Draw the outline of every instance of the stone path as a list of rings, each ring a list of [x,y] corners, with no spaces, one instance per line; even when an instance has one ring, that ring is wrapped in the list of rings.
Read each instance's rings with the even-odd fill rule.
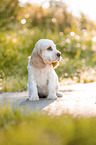
[[[92,116],[96,116],[96,82],[92,83],[82,84],[79,84],[66,86],[62,86],[60,87],[60,91],[63,92],[63,97],[56,99],[58,100],[53,100],[41,99],[38,101],[32,102],[28,101],[28,92],[24,91],[26,92],[5,93],[0,94],[0,103],[1,101],[4,105],[8,104],[9,101],[11,105],[19,106],[24,108],[26,110],[27,108],[31,110],[32,111],[38,110],[39,111],[43,110],[44,111],[48,112],[48,114],[59,115],[68,113],[73,115],[74,116],[79,116],[77,115],[88,117]]]
[[[49,114],[52,114],[59,115],[67,113],[71,114],[75,116],[79,116],[77,115],[88,117],[92,116],[96,116],[96,81],[95,83],[81,84],[72,85],[68,86],[62,86],[61,89],[62,93],[63,91],[63,96],[64,97],[60,98],[47,106],[47,107],[44,108],[44,110],[48,111]]]

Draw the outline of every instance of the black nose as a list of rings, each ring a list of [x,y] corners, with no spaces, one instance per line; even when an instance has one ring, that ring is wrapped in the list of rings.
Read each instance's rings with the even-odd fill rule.
[[[61,55],[61,53],[57,53],[57,56],[60,57]]]

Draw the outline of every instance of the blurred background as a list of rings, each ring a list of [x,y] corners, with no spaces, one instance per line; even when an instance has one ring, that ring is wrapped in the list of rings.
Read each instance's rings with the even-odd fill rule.
[[[56,45],[58,50],[62,51],[62,60],[56,71],[59,77],[59,80],[62,86],[63,85],[78,83],[83,83],[96,81],[96,23],[95,4],[95,0],[77,0],[79,1],[73,0],[35,0],[35,2],[32,0],[1,0],[0,3],[0,92],[13,91],[22,91],[27,89],[27,70],[28,56],[30,56],[36,42],[40,39],[45,38],[52,39]]]

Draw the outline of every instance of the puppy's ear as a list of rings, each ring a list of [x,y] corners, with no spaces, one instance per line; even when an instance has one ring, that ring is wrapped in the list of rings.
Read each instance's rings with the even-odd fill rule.
[[[31,65],[36,68],[44,68],[46,65],[43,60],[41,54],[38,53],[40,53],[40,49],[36,47],[35,47],[31,55],[30,65]]]
[[[59,65],[59,64],[58,60],[57,62],[52,62],[52,65],[54,69]]]

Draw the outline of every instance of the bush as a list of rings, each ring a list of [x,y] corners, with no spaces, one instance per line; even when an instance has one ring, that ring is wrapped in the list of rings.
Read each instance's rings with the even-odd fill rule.
[[[10,31],[10,33],[8,32],[0,32],[0,59],[0,88],[1,92],[6,91],[17,91],[24,90],[26,85],[28,76],[27,75],[27,70],[28,56],[32,54],[31,53],[34,47],[36,42],[40,39],[45,38],[52,39],[57,46],[57,50],[58,48],[62,53],[62,60],[56,71],[60,79],[69,78],[73,79],[77,77],[77,82],[86,82],[87,78],[81,76],[83,72],[88,71],[88,70],[91,65],[92,70],[94,70],[94,74],[92,78],[92,81],[95,81],[96,67],[96,55],[95,57],[96,52],[92,50],[92,43],[90,40],[90,45],[85,45],[87,46],[83,45],[88,42],[89,43],[89,39],[82,40],[82,37],[86,38],[85,37],[78,34],[73,33],[75,32],[70,32],[70,35],[65,35],[64,33],[56,32],[53,33],[47,29],[42,32],[41,29],[35,28],[31,30],[23,28],[21,31],[17,32]],[[87,82],[91,82],[91,78],[90,81]],[[84,80],[81,79],[85,78],[84,79]],[[10,84],[9,82],[10,79]]]

